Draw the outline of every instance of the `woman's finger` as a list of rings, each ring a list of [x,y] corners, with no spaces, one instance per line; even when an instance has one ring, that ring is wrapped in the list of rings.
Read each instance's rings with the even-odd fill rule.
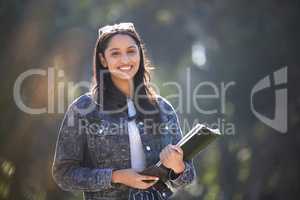
[[[172,149],[179,153],[179,154],[183,154],[183,152],[182,148],[178,147],[180,146],[173,145],[169,147],[171,147],[171,149]]]
[[[172,156],[173,151],[174,150],[170,147],[166,149],[166,154],[168,158],[171,154]]]
[[[143,182],[140,184],[140,189],[146,189],[152,186],[156,183],[156,181],[154,182],[149,183],[141,181]]]
[[[150,183],[147,183],[147,188],[148,188],[154,185],[157,181],[154,181]]]
[[[159,178],[154,176],[150,176],[140,175],[140,179],[143,180],[153,180],[154,181],[159,180]]]
[[[162,160],[166,159],[167,150],[165,149],[164,148],[160,154],[160,160]]]

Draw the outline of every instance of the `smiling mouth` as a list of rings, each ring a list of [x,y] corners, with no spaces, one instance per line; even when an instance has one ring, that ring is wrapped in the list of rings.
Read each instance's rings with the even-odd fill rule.
[[[133,67],[132,65],[130,65],[126,66],[118,67],[118,69],[124,72],[126,72],[130,71]]]

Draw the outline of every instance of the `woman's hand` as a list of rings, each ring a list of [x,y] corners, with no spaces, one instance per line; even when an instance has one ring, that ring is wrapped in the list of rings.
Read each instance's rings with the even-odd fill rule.
[[[155,184],[158,179],[159,181],[159,178],[158,177],[142,175],[136,172],[132,169],[121,169],[123,170],[119,170],[113,171],[112,176],[112,182],[115,183],[120,183],[128,186],[133,188],[142,189],[146,189],[150,187]],[[144,182],[145,180],[148,181],[153,181],[149,183]]]
[[[173,170],[176,174],[179,174],[183,172],[185,168],[185,165],[183,161],[183,150],[179,147],[178,146],[169,144],[168,146],[167,146],[161,151],[160,156],[160,160],[163,165],[168,168]]]

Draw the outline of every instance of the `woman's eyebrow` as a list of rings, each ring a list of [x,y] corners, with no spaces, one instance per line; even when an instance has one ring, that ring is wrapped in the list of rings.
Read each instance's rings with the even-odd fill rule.
[[[136,48],[136,45],[132,45],[127,48]]]
[[[121,48],[115,48],[117,47],[109,49],[109,51],[119,50]],[[136,48],[136,45],[132,45],[128,47],[127,48],[127,49],[134,48]]]
[[[118,48],[113,48],[109,49],[109,51],[118,50],[120,49]]]

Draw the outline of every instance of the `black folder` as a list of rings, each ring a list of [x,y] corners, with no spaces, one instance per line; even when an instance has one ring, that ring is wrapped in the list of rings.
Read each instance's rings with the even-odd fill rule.
[[[184,136],[176,145],[182,148],[184,153],[184,160],[189,160],[191,159],[203,150],[211,143],[221,136],[221,132],[217,129],[212,129],[207,127],[207,126],[198,123],[186,134]],[[154,185],[157,189],[159,189],[163,187],[165,182],[167,182],[169,178],[171,170],[163,166],[160,161],[158,163],[143,170],[140,174],[159,177],[159,181]]]

